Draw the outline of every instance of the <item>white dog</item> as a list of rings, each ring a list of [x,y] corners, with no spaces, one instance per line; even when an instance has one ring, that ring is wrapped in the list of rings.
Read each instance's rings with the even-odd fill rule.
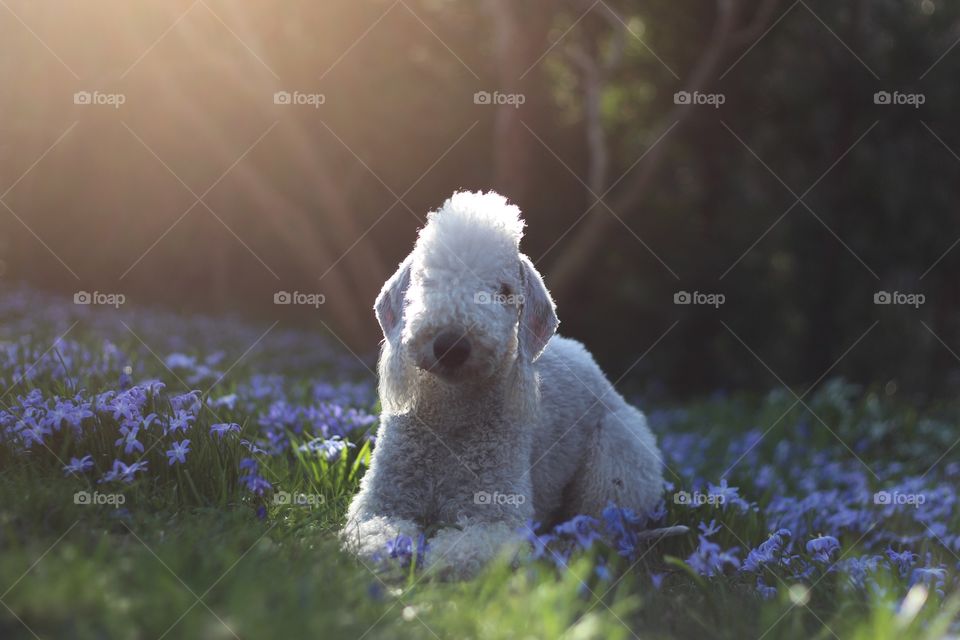
[[[416,539],[424,531],[430,537],[427,564],[455,577],[472,576],[533,520],[550,525],[581,513],[598,517],[609,502],[641,512],[655,507],[663,490],[660,454],[642,413],[627,403],[615,390],[581,343],[554,335],[558,322],[553,301],[530,259],[518,251],[524,225],[518,208],[496,193],[457,192],[429,217],[411,253],[385,284],[374,307],[385,337],[379,364],[379,391],[383,410],[372,462],[349,509],[342,537],[346,548],[368,559],[383,553],[386,542],[401,534]]]

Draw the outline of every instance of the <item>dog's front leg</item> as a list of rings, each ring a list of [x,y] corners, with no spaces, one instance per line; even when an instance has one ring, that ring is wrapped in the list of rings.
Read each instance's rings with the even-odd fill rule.
[[[344,549],[358,556],[365,563],[372,562],[387,553],[387,543],[401,536],[408,536],[416,543],[421,531],[415,522],[424,503],[423,487],[418,479],[417,457],[415,443],[403,434],[409,430],[412,423],[408,417],[384,415],[381,420],[377,447],[374,451],[370,467],[361,482],[360,490],[349,506],[346,524],[339,534]]]
[[[463,580],[474,578],[488,562],[501,555],[505,557],[515,554],[522,540],[519,530],[522,526],[513,526],[505,522],[489,523],[482,522],[469,524],[459,527],[450,527],[442,529],[428,543],[426,558],[426,571],[442,579]]]

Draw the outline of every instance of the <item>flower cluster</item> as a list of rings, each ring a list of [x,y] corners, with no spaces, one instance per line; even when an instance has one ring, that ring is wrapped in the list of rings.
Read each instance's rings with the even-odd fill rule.
[[[308,451],[333,463],[365,437],[370,440],[378,418],[369,411],[375,401],[373,380],[362,363],[332,348],[326,338],[305,332],[277,330],[264,338],[262,331],[231,320],[180,316],[136,309],[102,310],[24,288],[6,288],[0,294],[0,385],[10,392],[0,407],[0,452],[58,460],[66,477],[93,483],[131,485],[144,478],[176,477],[182,468],[232,459],[229,486],[240,486],[258,505],[273,488],[267,462],[270,457],[290,456],[291,435]],[[332,371],[331,379],[303,384],[297,370]],[[53,345],[27,336],[50,334]],[[262,345],[256,354],[246,355],[251,344]],[[237,448],[248,455],[238,466]],[[268,373],[274,366],[284,374]]]
[[[757,428],[731,435],[700,429],[688,431],[676,427],[700,419],[684,410],[651,412],[650,425],[658,432],[667,470],[689,490],[679,493],[673,483],[666,483],[667,500],[652,514],[638,514],[612,506],[604,511],[602,523],[582,515],[547,532],[526,532],[535,558],[545,558],[565,567],[573,550],[590,548],[600,542],[616,554],[635,562],[653,542],[643,534],[647,529],[682,524],[700,530],[673,540],[673,549],[685,549],[682,556],[688,568],[706,578],[748,582],[762,598],[773,598],[780,589],[798,582],[811,585],[828,575],[838,576],[844,589],[897,600],[918,582],[940,596],[960,588],[960,506],[957,495],[960,461],[941,457],[950,441],[922,449],[915,446],[902,458],[890,454],[888,416],[879,427],[862,421],[880,420],[872,402],[858,409],[854,401],[860,390],[834,381],[810,398],[815,411],[850,417],[850,423],[839,425],[856,454],[829,434],[830,441],[813,444],[814,428],[809,419],[800,418],[789,430],[790,437],[767,437]],[[650,572],[651,583],[659,589],[672,570]],[[930,434],[955,433],[949,424],[926,425]],[[758,522],[761,535],[744,535],[744,524]],[[790,401],[773,393],[767,403],[776,408]],[[598,573],[609,574],[612,566],[607,562]],[[867,452],[876,450],[879,454],[866,463]]]

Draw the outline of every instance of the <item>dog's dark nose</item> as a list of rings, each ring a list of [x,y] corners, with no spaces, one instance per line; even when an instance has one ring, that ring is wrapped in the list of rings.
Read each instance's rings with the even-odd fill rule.
[[[435,338],[433,346],[434,355],[438,362],[445,367],[451,369],[461,366],[468,358],[470,354],[471,348],[469,341],[464,335],[453,331],[444,331]]]

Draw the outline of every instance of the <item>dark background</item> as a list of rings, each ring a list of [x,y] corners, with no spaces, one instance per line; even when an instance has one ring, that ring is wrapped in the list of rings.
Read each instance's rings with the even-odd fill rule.
[[[0,222],[0,270],[3,282],[25,282],[71,295],[78,290],[125,293],[128,303],[241,315],[332,330],[357,352],[372,352],[380,338],[370,308],[377,289],[410,248],[426,213],[456,189],[497,189],[522,206],[529,226],[523,247],[542,271],[557,300],[564,333],[584,340],[616,379],[622,372],[673,394],[811,384],[830,374],[907,391],[955,391],[960,337],[957,309],[960,224],[960,127],[958,123],[960,4],[934,0],[569,2],[560,0],[191,2],[9,0],[0,11]],[[327,302],[319,310],[272,305],[276,290],[323,292]],[[73,93],[82,90],[124,94],[121,108],[73,104]],[[921,308],[874,305],[877,290],[925,294]],[[725,294],[721,308],[674,305],[678,290]],[[723,94],[721,107],[676,105],[673,93],[684,90]],[[274,105],[279,90],[325,94],[321,107]],[[521,107],[474,104],[477,90],[525,96]],[[874,104],[875,91],[923,94],[923,106]]]

